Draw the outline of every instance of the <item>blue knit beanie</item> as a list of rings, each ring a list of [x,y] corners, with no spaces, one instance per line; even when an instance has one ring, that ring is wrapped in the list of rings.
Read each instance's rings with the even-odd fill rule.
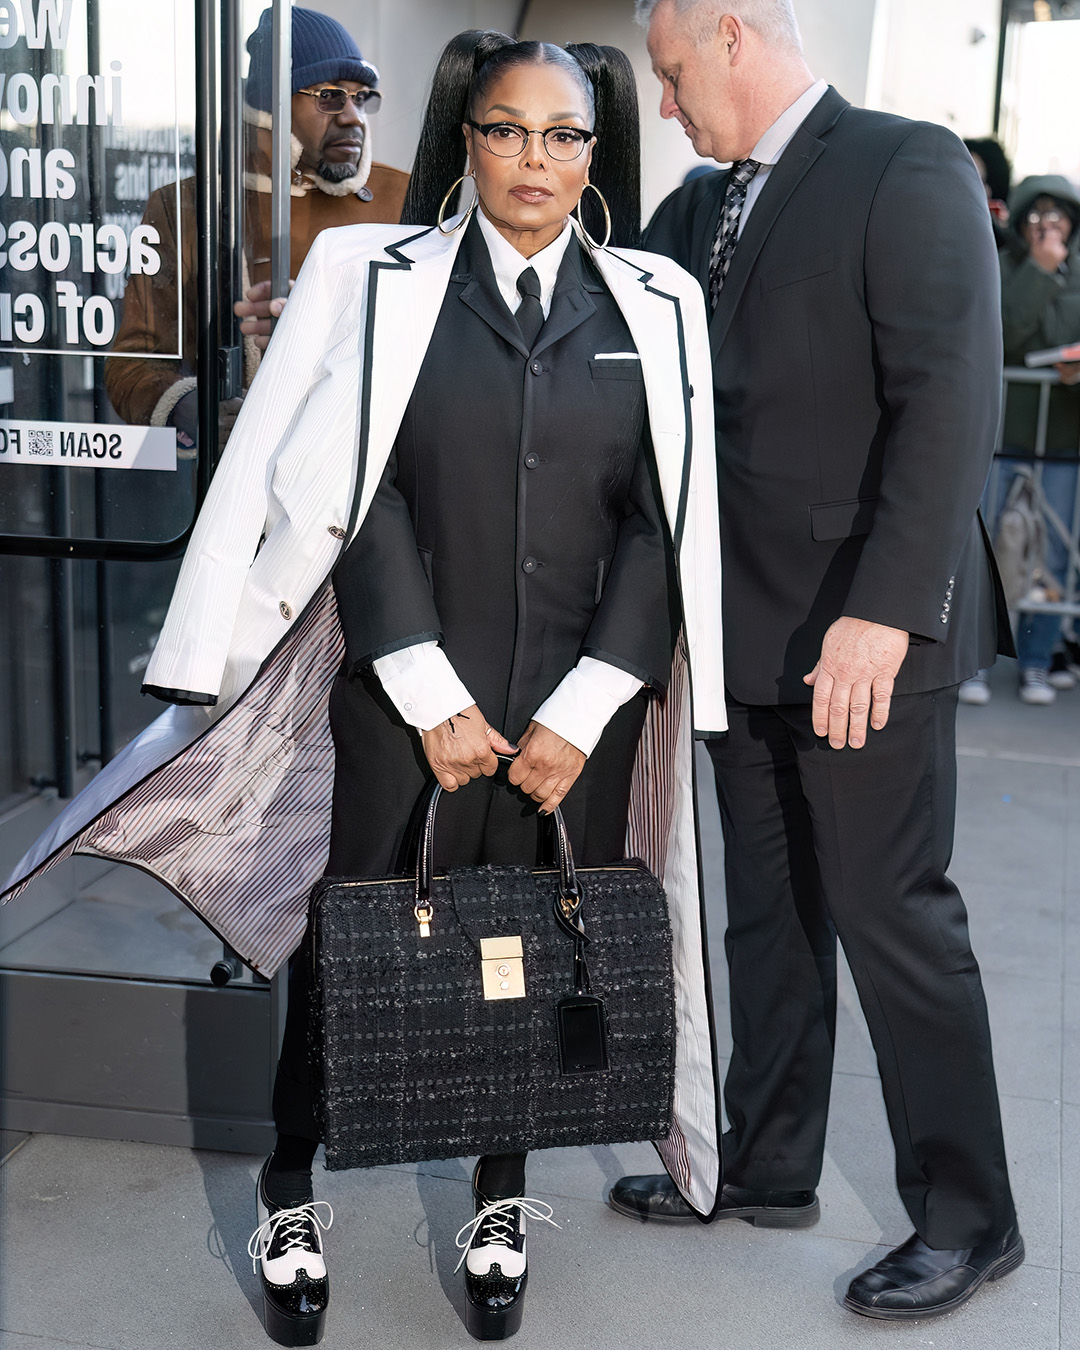
[[[338,21],[326,15],[309,9],[294,7],[292,11],[292,93],[324,81],[351,80],[375,89],[379,80],[378,70],[364,59],[354,39]],[[272,99],[272,11],[268,8],[262,13],[257,27],[247,41],[250,63],[244,99],[250,106],[263,111],[270,111]]]

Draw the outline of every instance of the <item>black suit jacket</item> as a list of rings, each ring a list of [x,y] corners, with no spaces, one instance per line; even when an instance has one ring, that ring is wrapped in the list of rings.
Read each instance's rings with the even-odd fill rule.
[[[576,240],[567,248],[554,289],[550,314],[530,352],[498,291],[486,246],[474,221],[466,237],[390,461],[364,524],[339,562],[333,576],[350,668],[354,675],[383,653],[436,637],[484,713],[515,736],[583,654],[601,658],[662,691],[667,683],[678,620],[672,556],[654,478],[641,365],[626,322]]]
[[[996,255],[982,187],[962,143],[942,127],[853,108],[830,87],[773,168],[744,226],[712,323],[724,586],[727,687],[737,701],[760,704],[809,701],[813,693],[802,681],[816,662],[825,630],[838,616],[849,615],[907,630],[913,641],[895,686],[898,694],[957,684],[1009,644],[1007,618],[977,506],[991,460],[999,412],[1002,354]],[[693,180],[663,202],[648,230],[646,247],[669,255],[699,277],[708,294],[708,260],[728,175],[720,172]]]

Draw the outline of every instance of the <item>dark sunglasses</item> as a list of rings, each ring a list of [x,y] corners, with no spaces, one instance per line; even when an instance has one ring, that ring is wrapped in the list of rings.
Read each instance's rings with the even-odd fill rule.
[[[350,99],[358,110],[373,114],[377,112],[381,104],[382,94],[376,90],[366,89],[351,93],[341,88],[333,87],[325,87],[321,89],[296,91],[315,99],[315,106],[321,112],[328,115],[334,115],[344,111]]]

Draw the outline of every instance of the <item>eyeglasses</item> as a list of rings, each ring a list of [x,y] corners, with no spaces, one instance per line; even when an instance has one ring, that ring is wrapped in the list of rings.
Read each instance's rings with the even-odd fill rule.
[[[378,90],[365,89],[352,93],[337,87],[324,87],[317,89],[296,91],[314,99],[317,110],[327,115],[335,115],[344,111],[350,99],[358,111],[374,114],[378,111],[381,104],[382,95]]]
[[[1056,209],[1049,209],[1041,211],[1032,210],[1027,213],[1024,218],[1026,224],[1031,225],[1047,224],[1051,225],[1064,224],[1069,220],[1066,214]]]
[[[515,123],[505,122],[480,124],[468,119],[467,124],[480,133],[487,148],[498,157],[510,158],[520,156],[528,144],[530,137],[535,134],[541,136],[546,153],[554,160],[571,161],[578,158],[589,142],[596,139],[595,133],[568,126],[555,126],[542,131],[538,129],[527,129]]]

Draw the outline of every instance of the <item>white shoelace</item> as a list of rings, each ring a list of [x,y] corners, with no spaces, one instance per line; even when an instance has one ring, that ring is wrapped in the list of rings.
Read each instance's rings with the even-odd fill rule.
[[[332,1206],[327,1201],[312,1201],[296,1207],[277,1210],[252,1233],[248,1245],[248,1252],[253,1262],[253,1270],[257,1273],[259,1261],[265,1256],[279,1234],[282,1238],[283,1253],[292,1250],[300,1250],[321,1255],[321,1240],[318,1229],[329,1230],[333,1222]],[[307,1229],[309,1224],[314,1225],[315,1247],[311,1247]],[[320,1205],[328,1212],[325,1221],[318,1212]]]
[[[473,1219],[459,1230],[456,1239],[456,1246],[463,1252],[455,1268],[456,1272],[465,1261],[474,1238],[479,1228],[490,1221],[491,1234],[484,1245],[511,1246],[513,1235],[513,1210],[517,1209],[530,1218],[548,1223],[557,1228],[561,1226],[554,1222],[552,1206],[534,1199],[521,1196],[493,1202],[479,1211]]]

